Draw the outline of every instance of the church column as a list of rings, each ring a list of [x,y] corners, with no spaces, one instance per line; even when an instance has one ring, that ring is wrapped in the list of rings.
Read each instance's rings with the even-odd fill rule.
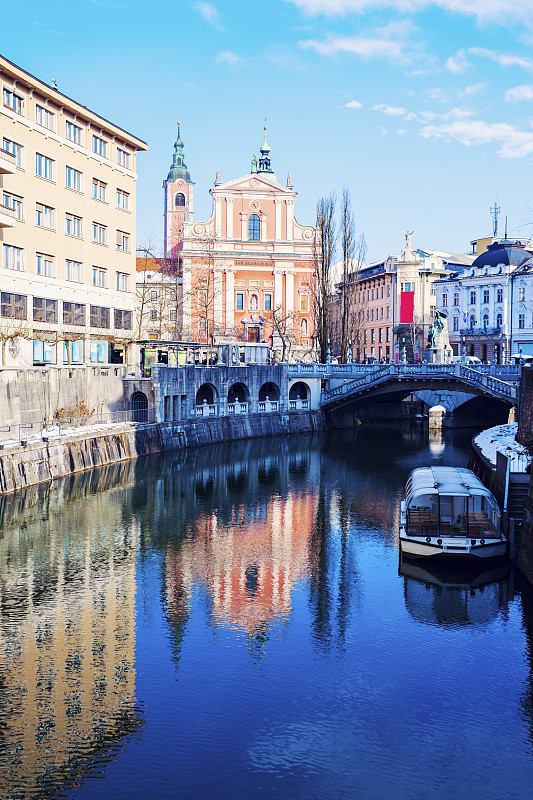
[[[214,310],[214,333],[216,334],[222,332],[223,328],[223,318],[222,314],[223,310],[223,296],[222,275],[221,271],[218,270],[214,272],[213,286],[214,296],[213,300]]]
[[[278,241],[282,240],[282,212],[283,200],[280,198],[275,198],[275,240]]]
[[[226,238],[233,238],[233,197],[226,197]]]
[[[191,315],[191,301],[192,279],[192,275],[189,269],[183,271],[182,286],[182,308],[183,330],[184,337],[190,340],[192,338]]]
[[[286,222],[287,230],[287,235],[286,237],[287,241],[292,241],[293,239],[294,204],[294,200],[289,198],[286,202],[286,206],[287,218]]]
[[[261,237],[261,241],[267,241],[267,214],[264,212],[260,212],[260,223]]]
[[[245,212],[240,212],[241,224],[241,241],[247,241],[248,237],[247,225],[248,221],[248,216]]]
[[[283,274],[277,270],[274,275],[274,309],[283,307]]]
[[[225,273],[226,275],[226,308],[225,333],[231,336],[234,336],[234,317],[235,309],[234,311],[235,283],[235,270],[231,269],[226,269]]]
[[[215,236],[220,237],[222,236],[222,230],[221,207],[221,202],[219,197],[215,197],[214,200],[215,229]]]
[[[286,309],[285,311],[286,315],[290,315],[294,310],[294,281],[295,277],[293,272],[285,272],[286,280]]]

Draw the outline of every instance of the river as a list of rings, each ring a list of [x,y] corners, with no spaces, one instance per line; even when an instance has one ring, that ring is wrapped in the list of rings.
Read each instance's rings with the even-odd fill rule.
[[[427,463],[466,466],[472,430],[432,436],[421,425],[360,425],[356,430],[320,435],[247,441],[117,464],[0,499],[0,796],[6,800],[33,798],[228,800],[274,798],[306,800],[473,799],[530,798],[533,784],[533,593],[516,572],[503,567],[478,575],[437,574],[398,563],[398,506],[409,470]]]

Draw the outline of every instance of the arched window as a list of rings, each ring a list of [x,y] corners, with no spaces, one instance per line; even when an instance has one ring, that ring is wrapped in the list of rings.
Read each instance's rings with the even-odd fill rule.
[[[489,316],[486,312],[483,316],[483,326],[485,329],[488,328],[489,324]]]
[[[502,324],[502,315],[503,314],[499,313],[496,318],[496,326],[499,328],[501,328]]]
[[[175,206],[178,207],[185,207],[185,195],[182,193],[177,193],[175,197]]]
[[[252,214],[249,218],[249,240],[253,240],[256,241],[260,240],[260,220],[258,214]]]

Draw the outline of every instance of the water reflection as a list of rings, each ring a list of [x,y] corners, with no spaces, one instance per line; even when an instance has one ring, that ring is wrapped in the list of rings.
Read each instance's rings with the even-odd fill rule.
[[[136,528],[134,524],[123,525],[121,504],[113,503],[108,490],[134,480],[132,465],[121,464],[0,499],[2,534],[0,542],[0,683],[0,793],[3,798],[54,796],[67,785],[79,785],[83,775],[98,768],[124,745],[125,738],[140,727],[142,717],[135,698],[135,625],[134,621]]]
[[[446,626],[481,626],[493,621],[501,612],[506,610],[515,593],[515,584],[514,573],[506,563],[490,567],[471,568],[467,570],[462,566],[451,568],[445,565],[429,565],[423,562],[400,558],[399,574],[404,577],[404,599],[406,609],[415,620],[429,625]]]

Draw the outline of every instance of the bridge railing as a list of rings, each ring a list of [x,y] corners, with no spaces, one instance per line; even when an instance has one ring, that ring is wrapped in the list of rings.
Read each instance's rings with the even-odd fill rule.
[[[457,366],[467,366],[457,362],[446,364],[432,364],[425,362],[417,364],[348,364],[333,364],[301,363],[289,363],[289,376],[294,378],[299,376],[332,377],[346,378],[351,375],[358,376],[373,374],[385,367],[406,370],[408,369],[413,372],[424,371],[441,371],[446,370],[453,373]],[[489,374],[504,380],[519,380],[521,373],[521,365],[509,364],[479,364],[472,368],[480,373]]]

